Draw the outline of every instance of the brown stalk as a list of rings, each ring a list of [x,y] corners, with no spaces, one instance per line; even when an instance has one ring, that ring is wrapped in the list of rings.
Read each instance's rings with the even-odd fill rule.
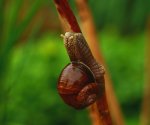
[[[81,32],[80,28],[74,15],[67,1],[68,0],[54,0],[56,7],[58,11],[59,15],[62,20],[64,25],[68,25],[66,27],[66,29],[68,29],[74,32]]]
[[[147,41],[146,45],[147,43],[146,50],[146,58],[147,56],[146,61],[145,68],[146,72],[145,75],[145,79],[146,83],[144,87],[144,94],[142,106],[141,117],[141,125],[149,125],[150,123],[150,119],[149,121],[150,115],[150,76],[149,78],[150,74],[150,64],[149,66],[150,62],[150,15],[148,19],[147,30]]]
[[[74,32],[81,32],[81,31],[74,15],[67,1],[68,0],[54,0],[55,4],[60,15],[60,16],[65,23],[65,25],[68,24],[67,26],[68,28],[66,29],[69,29]],[[91,112],[93,112],[90,114],[94,114],[95,117],[96,115],[96,119],[94,120],[98,121],[93,125],[111,125],[112,123],[109,113],[108,106],[106,98],[106,94],[104,93],[103,97],[102,97],[99,99],[98,100],[91,108]]]
[[[103,64],[105,67],[107,69],[107,67],[103,57],[99,48],[98,41],[96,33],[96,29],[94,25],[94,23],[90,9],[88,6],[88,0],[76,0],[77,8],[78,8],[79,14],[81,21],[81,25],[83,30],[82,30],[85,37],[88,43],[95,58],[98,62]],[[111,115],[115,124],[118,125],[124,125],[124,122],[121,110],[115,95],[114,90],[113,92],[112,82],[110,78],[108,71],[107,73],[105,74],[106,88],[106,94],[108,99],[108,103]],[[90,108],[90,113],[93,123],[93,125],[99,125],[95,122],[97,118],[94,112],[93,114],[93,108]],[[107,71],[109,70],[105,70]]]

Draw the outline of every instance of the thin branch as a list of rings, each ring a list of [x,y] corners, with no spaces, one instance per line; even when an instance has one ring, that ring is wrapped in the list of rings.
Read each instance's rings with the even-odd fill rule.
[[[63,20],[65,25],[68,25],[68,29],[70,29],[74,32],[81,32],[80,28],[74,15],[67,1],[68,0],[54,0],[56,7],[62,19]]]

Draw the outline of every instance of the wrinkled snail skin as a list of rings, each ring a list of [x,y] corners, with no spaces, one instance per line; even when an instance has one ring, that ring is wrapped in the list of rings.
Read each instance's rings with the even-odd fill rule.
[[[58,91],[64,102],[73,107],[77,109],[81,109],[86,107],[90,105],[96,101],[104,92],[105,88],[104,83],[104,75],[105,71],[103,66],[98,64],[94,58],[82,34],[80,33],[66,32],[65,35],[61,35],[64,39],[64,44],[67,50],[71,63],[66,66],[62,71],[61,75],[60,75],[57,87]]]
[[[64,44],[67,49],[67,51],[71,61],[79,61],[84,62],[84,64],[88,66],[93,74],[94,74],[96,81],[97,82],[104,85],[104,81],[102,77],[104,76],[105,72],[105,70],[103,66],[98,64],[94,58],[85,39],[82,34],[83,33],[76,33],[70,32],[66,32],[64,38]]]
[[[100,92],[98,84],[96,83],[95,82],[93,75],[89,69],[83,64],[79,62],[73,62],[69,64],[62,70],[62,71],[61,75],[60,75],[57,87],[58,91],[64,102],[73,107],[77,109],[81,109],[86,107],[95,102],[99,96],[100,94]]]

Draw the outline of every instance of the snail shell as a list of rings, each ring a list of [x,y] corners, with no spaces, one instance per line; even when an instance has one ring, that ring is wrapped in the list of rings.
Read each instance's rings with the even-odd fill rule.
[[[59,78],[59,79],[57,87],[58,91],[64,102],[73,107],[77,109],[81,109],[86,107],[95,102],[97,98],[98,98],[100,94],[99,85],[96,83],[95,82],[94,77],[92,73],[88,67],[84,64],[80,62],[73,62],[69,64],[62,70],[60,77]]]

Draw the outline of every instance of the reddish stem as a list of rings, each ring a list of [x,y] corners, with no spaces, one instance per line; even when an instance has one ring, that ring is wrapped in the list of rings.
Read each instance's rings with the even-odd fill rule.
[[[68,25],[69,25],[71,30],[74,32],[81,32],[80,28],[74,15],[67,1],[68,0],[54,0],[55,4],[60,15],[62,17],[66,24],[68,23]]]

